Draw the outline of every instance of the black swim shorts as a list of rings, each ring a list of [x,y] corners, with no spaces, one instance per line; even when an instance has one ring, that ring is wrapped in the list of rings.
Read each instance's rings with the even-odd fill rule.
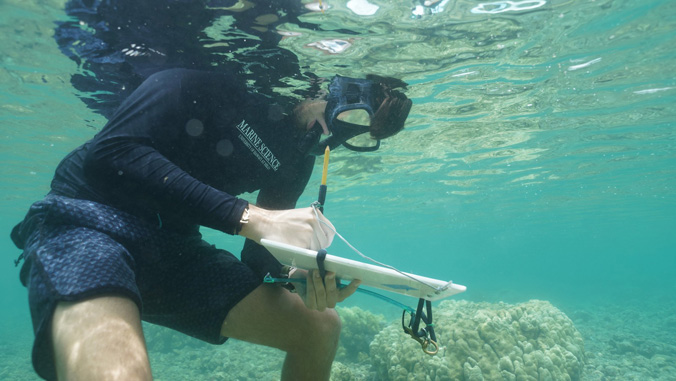
[[[32,358],[36,373],[47,379],[56,379],[51,339],[51,319],[57,303],[61,301],[77,301],[99,295],[118,295],[128,297],[138,305],[143,320],[171,328],[210,343],[221,344],[228,338],[220,337],[220,328],[230,309],[263,282],[251,269],[230,253],[216,248],[202,240],[198,230],[185,234],[168,231],[139,218],[111,207],[90,201],[75,199],[49,194],[45,199],[33,204],[24,221],[13,230],[12,237],[17,246],[23,249],[25,262],[21,270],[21,281],[28,288],[29,302],[35,335]]]

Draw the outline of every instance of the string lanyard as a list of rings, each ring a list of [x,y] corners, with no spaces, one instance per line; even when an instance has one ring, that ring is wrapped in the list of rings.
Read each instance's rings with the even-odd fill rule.
[[[439,287],[432,285],[417,278],[398,269],[393,266],[380,262],[364,254],[360,251],[348,241],[333,227],[331,225],[320,219],[317,209],[319,209],[318,202],[314,201],[311,205],[313,207],[315,214],[315,218],[318,222],[318,223],[322,224],[332,232],[338,237],[351,249],[360,256],[365,259],[371,262],[380,266],[385,267],[394,271],[425,286],[433,289],[438,292],[443,291],[443,287]]]

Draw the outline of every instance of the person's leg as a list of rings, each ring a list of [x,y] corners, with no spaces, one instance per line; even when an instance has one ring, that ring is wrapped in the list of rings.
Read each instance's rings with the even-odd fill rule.
[[[277,348],[287,352],[286,358],[282,372],[282,380],[328,380],[332,363],[337,350],[341,324],[339,316],[334,309],[326,309],[321,312],[308,309],[299,296],[277,286],[261,285],[243,299],[230,310],[221,328],[221,335],[245,341]]]
[[[52,335],[56,368],[59,380],[152,380],[150,367],[143,335],[138,307],[133,301],[127,298],[115,296],[104,296],[77,302],[61,302],[57,305],[52,321]]]

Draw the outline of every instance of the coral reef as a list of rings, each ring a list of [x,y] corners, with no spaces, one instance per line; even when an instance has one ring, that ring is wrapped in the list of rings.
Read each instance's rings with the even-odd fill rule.
[[[370,381],[376,379],[374,374],[370,370],[370,366],[368,362],[350,363],[343,363],[335,360],[332,367],[330,381]]]
[[[486,356],[473,342],[482,330],[483,324],[494,320],[508,320],[505,316],[519,316],[517,309],[526,310],[519,314],[530,316],[523,320],[526,328],[528,319],[553,320],[545,326],[559,325],[565,327],[554,331],[555,335],[566,336],[571,323],[556,323],[567,319],[546,302],[532,302],[519,305],[451,302],[435,308],[435,319],[442,349],[438,355],[433,357],[422,354],[419,345],[409,338],[398,333],[401,328],[398,323],[388,327],[375,339],[372,359],[363,352],[363,343],[371,341],[374,336],[368,331],[375,323],[364,324],[368,320],[382,321],[380,316],[373,316],[367,311],[338,309],[344,318],[343,333],[355,337],[341,343],[342,358],[334,362],[331,381],[356,381],[412,379],[428,380],[511,379],[515,372],[509,372],[509,361],[503,355],[491,357],[498,362],[484,365]],[[575,304],[565,309],[585,339],[585,359],[583,379],[589,381],[625,380],[630,381],[657,380],[662,381],[673,380],[676,373],[676,305],[672,294],[667,297],[645,297],[640,301],[601,301],[591,304]],[[284,355],[281,351],[233,340],[222,346],[210,345],[161,327],[145,324],[144,328],[154,373],[155,380],[279,380]],[[33,380],[37,378],[30,364],[31,331],[27,330],[0,333],[0,380]],[[548,351],[531,343],[530,363],[520,362],[519,368],[531,368],[538,359],[537,350],[544,354]],[[458,353],[459,337],[466,331],[471,333],[464,340],[472,353],[463,360]],[[549,374],[552,379],[577,379],[574,374],[555,376],[543,371],[542,375],[522,377],[526,379],[545,379]],[[507,331],[517,332],[522,328],[517,318]],[[348,360],[347,352],[357,353],[357,361]],[[581,350],[581,342],[578,337],[571,342]],[[517,359],[508,356],[512,366],[516,367]],[[454,331],[458,336],[451,341],[447,339]],[[396,355],[399,360],[390,362],[390,357]],[[9,326],[16,326],[24,323],[11,322]],[[366,332],[360,341],[359,332]],[[502,374],[501,366],[508,371]]]
[[[340,344],[336,358],[341,361],[360,362],[368,362],[369,347],[372,340],[386,325],[386,320],[384,316],[374,314],[357,307],[336,307],[342,321],[342,328],[340,338]]]
[[[370,350],[372,365],[378,379],[399,380],[553,380],[581,380],[585,360],[583,339],[567,316],[547,302],[534,300],[519,305],[478,303],[463,301],[444,301],[436,308],[434,318],[440,350],[436,356],[425,355],[420,349],[420,345],[406,336],[398,323],[392,324],[379,333],[371,344]]]

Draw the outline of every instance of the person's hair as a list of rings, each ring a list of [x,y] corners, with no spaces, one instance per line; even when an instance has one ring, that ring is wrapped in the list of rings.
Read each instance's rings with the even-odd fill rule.
[[[374,94],[376,102],[380,106],[373,116],[370,126],[370,134],[373,139],[384,139],[395,135],[403,129],[407,117],[412,106],[412,101],[407,98],[403,93],[394,89],[400,88],[405,89],[408,84],[401,80],[390,77],[383,77],[369,73],[365,78],[372,81],[378,86],[374,86]]]

